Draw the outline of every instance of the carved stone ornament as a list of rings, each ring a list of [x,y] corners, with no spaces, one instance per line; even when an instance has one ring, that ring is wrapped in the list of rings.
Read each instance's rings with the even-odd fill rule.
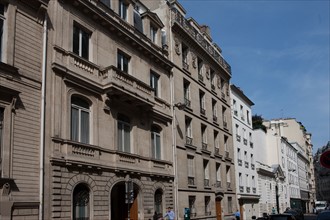
[[[197,57],[193,52],[192,54],[192,64],[193,68],[195,68],[196,70],[197,66]]]
[[[180,55],[181,54],[180,47],[180,43],[179,39],[175,38],[174,37],[175,45],[175,53],[176,51],[177,55]]]

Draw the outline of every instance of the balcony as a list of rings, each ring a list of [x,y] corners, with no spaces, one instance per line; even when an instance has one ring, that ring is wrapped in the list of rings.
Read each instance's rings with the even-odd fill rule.
[[[183,69],[187,70],[188,72],[189,70],[189,64],[185,61],[183,61],[182,64]]]
[[[246,187],[246,192],[249,193],[250,193],[251,188],[250,187]]]
[[[255,164],[252,164],[251,162],[251,169],[254,170],[255,170]]]
[[[245,168],[249,168],[249,162],[245,161]]]
[[[195,186],[195,180],[194,182],[195,178],[193,177],[188,177],[188,186]]]
[[[244,191],[244,187],[243,186],[239,186],[239,190],[242,194]]]
[[[253,187],[252,190],[253,193],[256,193],[256,187]]]
[[[237,134],[236,135],[236,139],[239,143],[241,140],[241,136]]]
[[[215,115],[213,115],[213,122],[216,123],[217,123],[217,116]]]
[[[243,138],[243,141],[244,145],[247,145],[247,139],[245,138]]]
[[[126,73],[113,66],[110,66],[101,72],[103,88],[108,95],[114,95],[120,97],[122,101],[138,105],[148,105],[153,106],[155,103],[154,93],[152,88],[148,85],[133,76]]]
[[[188,98],[184,98],[185,107],[190,108],[191,108],[191,102]]]
[[[198,74],[198,80],[201,82],[205,81],[204,80],[204,78],[202,74]]]
[[[220,149],[217,147],[215,147],[215,155],[220,155]]]
[[[195,40],[197,44],[198,44],[226,71],[231,75],[231,68],[230,66],[224,59],[221,55],[219,50],[210,42],[204,37],[202,33],[201,33],[193,27],[190,23],[176,8],[172,8],[172,12],[171,10],[173,21],[173,27],[175,24],[177,25],[194,40]]]
[[[227,182],[227,189],[230,190],[231,190],[231,182]]]
[[[192,143],[193,139],[190,137],[186,136],[186,145],[192,145]]]
[[[204,116],[205,116],[206,111],[205,108],[201,107],[200,108],[200,114]]]
[[[238,165],[241,166],[242,166],[242,160],[240,159],[238,159]]]
[[[204,179],[204,187],[209,187],[209,179]]]
[[[207,148],[208,144],[203,142],[202,143],[202,150],[207,151]]]

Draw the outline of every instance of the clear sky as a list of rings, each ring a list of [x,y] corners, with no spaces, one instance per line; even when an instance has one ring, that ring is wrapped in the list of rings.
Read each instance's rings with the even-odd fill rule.
[[[330,80],[329,55],[330,47],[329,22],[330,0],[251,0],[239,1],[233,0],[179,0],[187,12],[187,17],[192,17],[200,24],[207,24],[211,29],[212,40],[221,47],[223,56],[232,68],[232,77],[231,82],[242,89],[247,96],[255,103],[252,110],[254,114],[262,115],[264,119],[285,118],[295,118],[305,126],[308,132],[312,134],[312,141],[314,148],[314,153],[320,147],[324,146],[330,139]]]

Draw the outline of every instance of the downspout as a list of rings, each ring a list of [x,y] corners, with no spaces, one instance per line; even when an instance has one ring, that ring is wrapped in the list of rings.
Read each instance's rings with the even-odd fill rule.
[[[39,178],[40,176],[39,183],[39,220],[43,220],[44,212],[43,206],[44,206],[43,200],[44,196],[44,159],[45,137],[45,92],[46,76],[47,46],[47,18],[48,20],[47,12],[45,12],[44,20],[43,25],[43,45],[42,66],[42,79],[41,108],[40,129],[40,151],[39,160],[40,158],[39,165],[40,163],[39,172]]]
[[[173,151],[174,177],[174,209],[176,213],[175,219],[179,219],[178,198],[178,194],[177,165],[177,159],[176,138],[176,132],[177,134],[176,125],[176,119],[174,97],[174,75],[173,70],[172,68],[170,75],[170,86],[171,98],[172,118],[172,131],[173,137],[172,135],[173,142],[172,140]],[[172,29],[171,31],[172,25],[172,7],[169,7],[169,36],[170,45],[169,50],[170,61],[173,63],[173,56],[172,52],[173,47],[172,38]]]

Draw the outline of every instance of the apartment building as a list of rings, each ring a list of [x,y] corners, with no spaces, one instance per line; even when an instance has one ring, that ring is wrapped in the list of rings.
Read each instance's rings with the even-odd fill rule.
[[[168,27],[170,41],[169,54],[170,60],[174,63],[173,74],[173,79],[174,132],[175,158],[177,178],[174,183],[177,201],[175,209],[178,217],[182,220],[184,208],[190,208],[191,218],[206,219],[224,219],[236,212],[236,197],[234,167],[234,156],[231,123],[229,84],[231,76],[231,70],[229,65],[222,56],[221,50],[212,39],[210,28],[206,25],[201,25],[192,18],[186,18],[186,11],[178,1],[142,1],[160,15],[162,22]]]
[[[23,1],[0,1],[0,26],[1,30],[0,41],[0,158],[0,219],[19,219],[28,218],[32,219],[38,217],[40,202],[39,192],[40,192],[39,172],[40,164],[39,160],[40,156],[39,145],[41,137],[41,117],[40,110],[42,102],[42,68],[44,64],[42,57],[44,53],[43,40],[43,19],[46,5],[45,1],[32,0],[27,3]]]
[[[233,133],[234,153],[236,181],[236,191],[242,219],[252,219],[252,216],[259,216],[259,207],[258,205],[260,196],[257,189],[258,183],[257,177],[258,177],[255,163],[256,151],[253,140],[252,117],[252,107],[254,104],[244,93],[240,88],[234,85],[231,85],[231,94],[232,116]]]
[[[322,147],[318,149],[318,150],[314,156],[313,163],[314,161],[315,173],[316,193],[316,200],[321,201],[330,201],[330,187],[329,183],[330,179],[330,175],[329,168],[323,166],[320,161],[320,158],[322,154],[330,150],[330,141],[328,141],[328,143]]]
[[[279,119],[264,121],[264,125],[266,126],[268,131],[273,134],[278,136],[285,137],[290,144],[294,146],[298,150],[297,153],[298,154],[297,158],[298,170],[295,172],[298,172],[299,183],[300,193],[300,207],[303,211],[307,213],[312,212],[311,208],[313,207],[314,199],[310,196],[316,194],[311,190],[315,190],[315,181],[314,181],[308,177],[312,175],[311,167],[311,158],[310,156],[312,147],[311,134],[307,132],[306,128],[304,127],[302,123],[293,118],[283,118]]]

